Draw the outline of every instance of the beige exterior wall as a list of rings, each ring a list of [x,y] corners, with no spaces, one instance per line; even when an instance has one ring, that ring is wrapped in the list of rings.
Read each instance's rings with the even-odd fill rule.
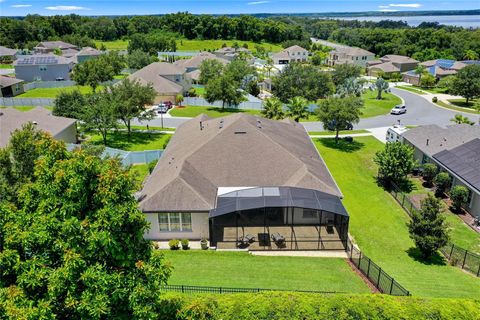
[[[53,137],[56,138],[54,139],[65,141],[63,142],[70,143],[76,143],[77,141],[77,130],[76,125],[74,122],[73,124],[66,128],[62,131]]]
[[[176,94],[173,94],[169,95],[162,95],[156,96],[154,100],[154,104],[158,104],[164,102],[169,101],[173,103],[175,103],[176,98]]]
[[[158,213],[145,213],[146,220],[150,223],[150,228],[148,232],[144,234],[145,239],[152,240],[162,240],[181,239],[198,240],[202,238],[209,238],[209,225],[208,212],[195,212],[191,213],[192,231],[188,232],[172,232],[164,231],[160,232],[159,228],[158,217]]]

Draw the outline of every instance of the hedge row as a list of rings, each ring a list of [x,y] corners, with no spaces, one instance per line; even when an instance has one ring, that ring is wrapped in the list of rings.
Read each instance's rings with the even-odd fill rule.
[[[461,320],[480,319],[480,300],[458,299],[428,299],[412,297],[396,297],[384,295],[326,295],[299,293],[264,292],[256,294],[198,295],[194,296],[175,294],[167,294],[163,297],[165,305],[165,314],[161,315],[161,319],[197,320],[216,319],[243,319],[247,320],[274,319],[300,319],[304,320],[323,319],[337,319],[342,320],[353,319],[357,320],[366,319],[386,319],[390,320],[399,319],[416,319],[420,320],[431,319],[450,319]]]

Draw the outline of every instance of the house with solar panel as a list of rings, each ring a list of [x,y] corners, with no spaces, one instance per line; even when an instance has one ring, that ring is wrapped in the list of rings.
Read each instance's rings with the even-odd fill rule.
[[[430,125],[420,126],[409,130],[403,133],[401,137],[402,142],[414,148],[414,155],[419,164],[432,163],[436,164],[440,171],[448,172],[452,179],[452,186],[457,185],[465,186],[469,191],[469,195],[468,202],[464,209],[474,216],[480,219],[480,125],[457,124],[443,128],[436,125]]]
[[[13,64],[15,71],[16,77],[27,82],[38,81],[53,81],[70,80],[70,72],[72,71],[74,64],[73,60],[64,57],[51,54],[38,54],[40,55],[23,56],[19,57]]]
[[[458,61],[446,59],[438,59],[434,60],[426,61],[419,64],[425,67],[426,71],[436,78],[437,81],[442,78],[451,75],[455,75],[460,70],[468,65],[473,64],[480,64],[480,60],[472,60]],[[403,76],[404,81],[413,85],[420,85],[420,76],[413,70],[406,72]]]

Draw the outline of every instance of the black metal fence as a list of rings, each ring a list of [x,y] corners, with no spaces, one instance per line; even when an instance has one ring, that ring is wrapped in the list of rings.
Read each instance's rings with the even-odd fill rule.
[[[372,283],[381,293],[398,296],[409,296],[411,293],[398,283],[394,278],[390,276],[368,257],[361,252],[358,248],[357,249],[349,239],[347,245],[347,251],[349,258],[352,262]]]
[[[448,244],[442,248],[440,248],[440,252],[444,255],[452,266],[456,266],[461,268],[474,274],[478,277],[480,277],[480,255],[471,252],[454,244]],[[392,184],[390,192],[392,195],[402,207],[409,216],[412,217],[413,212],[420,210],[410,201],[407,195],[400,191],[400,190],[396,185]]]
[[[276,289],[254,288],[243,288],[221,287],[202,286],[180,285],[165,285],[161,287],[161,291],[166,292],[176,292],[193,294],[198,293],[226,294],[231,293],[255,293],[269,291],[292,292],[314,293],[319,294],[329,294],[342,293],[344,292],[328,291],[318,291],[296,290],[282,290]]]
[[[478,277],[480,277],[480,255],[475,254],[453,244],[450,244],[440,249],[442,253],[448,260],[450,264],[461,268],[474,274]]]

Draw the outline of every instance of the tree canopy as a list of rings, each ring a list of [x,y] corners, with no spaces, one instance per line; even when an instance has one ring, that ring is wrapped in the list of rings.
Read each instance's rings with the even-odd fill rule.
[[[375,154],[374,161],[378,166],[378,178],[387,186],[391,181],[401,187],[406,180],[408,175],[413,169],[417,163],[414,157],[414,151],[412,147],[398,142],[387,142],[384,149]]]
[[[463,96],[466,100],[467,106],[470,100],[477,97],[480,97],[480,65],[472,64],[474,65],[469,65],[459,70],[456,76],[452,81],[450,89],[450,93],[457,95]]]

